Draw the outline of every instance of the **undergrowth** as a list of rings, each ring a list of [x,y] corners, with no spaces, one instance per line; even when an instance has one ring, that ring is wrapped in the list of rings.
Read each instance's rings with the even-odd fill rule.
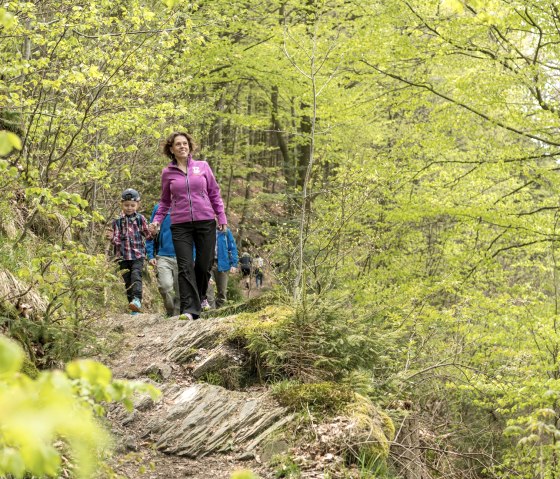
[[[340,381],[351,376],[357,369],[371,369],[380,353],[379,337],[371,333],[363,322],[358,319],[347,318],[341,305],[318,301],[313,304],[294,306],[286,302],[272,302],[270,297],[258,298],[236,317],[234,327],[229,339],[248,351],[262,380],[275,382],[279,380],[290,379],[305,382]]]
[[[6,250],[11,245],[10,254],[0,255],[0,271],[6,271],[12,274],[20,284],[20,292],[11,289],[0,298],[0,331],[18,341],[23,347],[32,363],[41,369],[56,367],[80,355],[95,353],[96,336],[91,327],[93,321],[99,318],[99,312],[105,299],[106,291],[118,281],[103,255],[89,254],[80,244],[72,243],[64,245],[51,244],[37,238],[29,238],[15,246],[9,239],[0,236],[0,252]],[[18,301],[27,302],[28,291],[40,300],[29,314],[24,314],[15,307]]]

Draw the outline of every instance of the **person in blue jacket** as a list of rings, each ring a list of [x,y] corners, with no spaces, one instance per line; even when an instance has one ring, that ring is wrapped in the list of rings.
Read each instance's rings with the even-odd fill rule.
[[[166,312],[168,317],[179,315],[180,311],[180,301],[178,277],[178,266],[170,228],[171,224],[170,214],[168,213],[160,225],[160,229],[156,239],[146,241],[146,248],[149,264],[156,268],[158,285],[159,291],[163,299]],[[156,204],[152,212],[151,220],[152,222],[159,208],[159,204]]]
[[[226,227],[225,231],[216,230],[216,251],[212,273],[212,277],[216,286],[215,303],[215,307],[219,308],[225,304],[227,300],[227,294],[228,276],[230,272],[234,274],[237,272],[238,262],[238,252],[236,242],[230,229]]]

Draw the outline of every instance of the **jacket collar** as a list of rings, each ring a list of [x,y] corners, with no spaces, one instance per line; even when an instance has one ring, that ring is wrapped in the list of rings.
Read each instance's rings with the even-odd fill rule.
[[[189,154],[187,158],[187,167],[191,165],[192,161],[194,161],[191,154]],[[168,167],[174,167],[178,169],[179,169],[176,161],[172,160],[168,165]]]

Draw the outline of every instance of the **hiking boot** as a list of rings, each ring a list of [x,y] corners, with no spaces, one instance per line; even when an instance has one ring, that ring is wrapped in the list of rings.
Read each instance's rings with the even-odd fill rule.
[[[207,299],[205,299],[201,301],[201,310],[204,311],[208,311],[212,308],[211,307]]]
[[[184,314],[180,314],[178,317],[179,320],[193,320],[193,316],[189,313],[183,313]]]
[[[129,309],[134,312],[141,312],[141,302],[139,298],[134,298],[129,304]]]

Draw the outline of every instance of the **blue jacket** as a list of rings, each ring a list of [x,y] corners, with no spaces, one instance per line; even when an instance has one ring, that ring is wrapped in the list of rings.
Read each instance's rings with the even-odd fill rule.
[[[230,267],[238,267],[238,252],[235,240],[229,228],[227,228],[226,232],[223,232],[216,230],[216,239],[217,261],[217,268],[219,272],[229,271]]]
[[[176,255],[174,248],[170,227],[171,223],[170,215],[168,212],[160,226],[159,241],[159,245],[157,255],[160,256],[175,257]],[[154,240],[146,240],[146,246],[147,258],[149,260],[154,258]],[[150,222],[152,222],[158,210],[159,204],[156,204],[152,213]]]

